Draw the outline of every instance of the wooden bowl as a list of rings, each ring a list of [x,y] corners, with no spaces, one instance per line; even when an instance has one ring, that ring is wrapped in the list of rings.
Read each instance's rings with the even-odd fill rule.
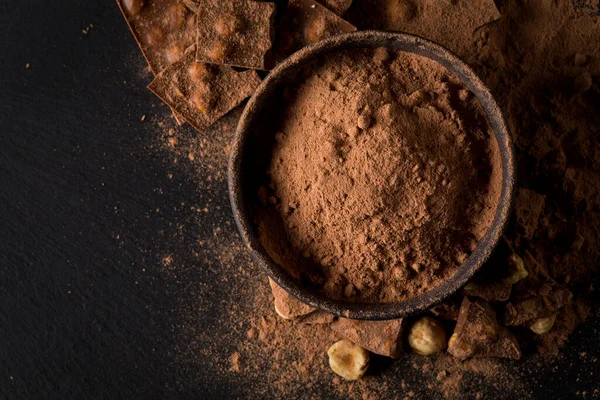
[[[248,102],[239,122],[232,146],[228,171],[229,194],[236,223],[243,240],[256,261],[277,284],[302,302],[335,315],[351,319],[380,320],[400,318],[423,311],[437,304],[460,289],[487,260],[498,242],[508,220],[512,204],[515,181],[515,166],[513,146],[503,114],[486,86],[465,62],[445,48],[435,43],[411,34],[374,31],[362,31],[330,38],[298,51],[280,64],[268,75]],[[304,285],[293,278],[269,256],[258,237],[256,219],[258,204],[257,192],[264,179],[270,160],[268,146],[273,143],[275,131],[267,126],[277,118],[269,118],[269,99],[291,80],[302,66],[329,53],[352,48],[375,48],[380,47],[417,54],[439,63],[455,74],[480,102],[501,153],[502,187],[498,206],[491,226],[472,253],[453,276],[429,291],[404,301],[389,303],[360,303],[329,299],[318,292],[316,288]]]

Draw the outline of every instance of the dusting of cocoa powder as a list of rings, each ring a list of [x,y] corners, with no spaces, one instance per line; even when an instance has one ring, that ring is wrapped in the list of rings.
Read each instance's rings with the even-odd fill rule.
[[[364,302],[387,302],[403,300],[427,291],[454,274],[489,228],[497,206],[501,173],[497,144],[491,135],[478,103],[456,77],[440,64],[418,55],[379,48],[350,50],[328,55],[323,61],[306,67],[299,84],[293,87],[281,112],[269,173],[271,187],[262,189],[269,212],[278,214],[296,256],[284,265],[293,275],[302,279],[306,276],[330,298]],[[282,239],[264,221],[260,232],[266,244]],[[311,274],[306,274],[306,262],[311,265]]]

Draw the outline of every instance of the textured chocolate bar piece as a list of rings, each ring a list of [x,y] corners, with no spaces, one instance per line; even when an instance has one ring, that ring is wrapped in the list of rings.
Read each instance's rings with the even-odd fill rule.
[[[356,27],[315,1],[311,0],[290,0],[287,8],[276,30],[275,58],[278,63],[290,55],[304,47],[335,35],[352,32],[356,31]]]
[[[194,43],[195,37],[196,22],[195,15],[178,0],[117,0],[118,5],[132,33],[152,71],[155,75],[180,58],[188,47]],[[184,119],[173,110],[175,118],[180,125],[184,123]]]
[[[138,44],[152,71],[157,74],[182,57],[186,49],[194,43],[195,35],[195,26],[196,16],[185,5],[178,0],[116,0]]]
[[[178,61],[158,74],[148,88],[181,115],[197,130],[203,131],[242,102],[246,98],[252,95],[261,80],[255,71],[247,71],[239,72],[227,66],[214,65],[202,63],[195,61],[195,46],[191,46],[180,61]]]
[[[401,349],[401,342],[403,326],[403,319],[380,321],[365,321],[340,318],[330,324],[331,329],[345,338],[362,347],[374,353],[389,357],[396,358],[399,356]]]
[[[459,359],[466,359],[472,357],[492,357],[518,359],[522,356],[518,342],[509,330],[498,323],[495,312],[487,302],[477,299],[471,299],[465,295],[461,306],[455,330],[448,343],[448,352]]]
[[[275,12],[275,4],[270,2],[260,2],[245,0],[197,0],[198,13],[197,28],[197,49],[196,60],[202,62],[228,65],[238,67],[265,70],[272,68],[272,62],[269,60],[273,34],[273,24]]]

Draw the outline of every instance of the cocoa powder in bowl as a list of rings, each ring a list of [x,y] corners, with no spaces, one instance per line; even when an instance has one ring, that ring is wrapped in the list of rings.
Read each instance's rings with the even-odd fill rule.
[[[440,64],[419,55],[378,48],[340,51],[304,66],[295,81],[281,91],[276,121],[270,128],[275,139],[265,182],[256,195],[262,204],[257,220],[260,239],[270,256],[296,278],[317,287],[327,298],[365,303],[402,301],[427,291],[454,274],[489,228],[496,212],[501,184],[499,150],[477,101],[453,74]]]

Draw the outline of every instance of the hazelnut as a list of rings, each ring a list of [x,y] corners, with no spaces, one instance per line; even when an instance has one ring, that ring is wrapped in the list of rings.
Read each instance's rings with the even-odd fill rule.
[[[165,19],[167,26],[172,29],[180,29],[185,21],[186,15],[187,10],[184,4],[180,3],[176,3],[170,7],[167,11],[167,15]]]
[[[214,26],[215,29],[218,34],[224,36],[229,36],[241,30],[243,26],[242,20],[238,17],[229,13],[218,18]]]
[[[122,0],[122,4],[125,9],[129,14],[134,15],[138,14],[140,12],[144,5],[144,0]]]
[[[165,56],[166,59],[169,64],[172,64],[179,60],[182,56],[184,52],[184,46],[181,44],[175,44],[173,45],[167,49]]]
[[[326,20],[322,15],[318,15],[311,20],[308,24],[305,29],[305,37],[309,42],[314,43],[318,42],[326,37]]]
[[[426,356],[440,352],[447,347],[447,342],[446,333],[442,325],[437,321],[429,317],[422,317],[414,323],[410,329],[408,335],[408,342],[410,347],[418,354]]]
[[[218,40],[213,43],[211,48],[207,51],[206,55],[211,59],[218,62],[222,62],[228,52],[227,44],[223,40]]]
[[[327,352],[331,369],[338,375],[347,380],[358,380],[364,375],[369,365],[369,352],[363,348],[349,341],[341,340],[332,345]]]
[[[524,268],[524,263],[521,257],[514,253],[509,257],[508,269],[510,274],[502,281],[509,284],[514,284],[518,282],[528,276],[528,271]]]
[[[194,62],[189,68],[189,74],[190,78],[194,81],[201,81],[210,78],[212,72],[209,65],[201,62]]]
[[[535,333],[539,335],[546,333],[551,330],[555,323],[556,317],[557,316],[553,315],[552,316],[544,318],[540,318],[533,322],[533,323],[530,327],[531,330]]]

